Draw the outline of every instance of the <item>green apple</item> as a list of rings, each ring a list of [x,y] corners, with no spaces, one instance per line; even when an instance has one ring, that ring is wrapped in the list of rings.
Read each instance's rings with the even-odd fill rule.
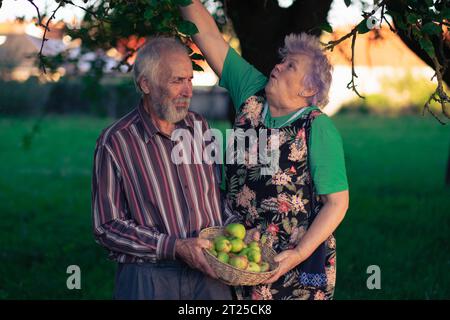
[[[257,263],[253,262],[249,262],[247,267],[246,270],[247,271],[255,272],[259,272],[261,271],[260,267]]]
[[[246,256],[235,256],[229,260],[229,264],[236,268],[244,270],[247,268],[248,264],[248,260]]]
[[[244,247],[244,243],[242,239],[236,238],[232,238],[234,239],[230,240],[231,246],[232,244],[231,252],[235,253],[239,253],[243,248]]]
[[[270,267],[269,263],[264,261],[262,262],[261,262],[260,266],[260,270],[261,272],[265,272],[269,271]]]
[[[224,263],[228,263],[229,259],[229,255],[225,252],[219,252],[217,255],[218,260]]]
[[[248,244],[248,248],[254,249],[261,250],[261,249],[258,242],[257,241],[253,241]]]
[[[215,250],[218,252],[223,252],[227,253],[231,251],[232,246],[229,240],[225,238],[219,238],[221,239],[216,239],[214,243]]]
[[[217,255],[218,255],[216,250],[213,248],[207,250],[214,256],[217,257]]]
[[[226,239],[228,238],[224,235],[220,235],[220,236],[215,237],[213,241],[214,242],[225,239]]]
[[[252,248],[254,249],[250,249],[247,255],[249,261],[255,262],[256,263],[260,263],[262,258],[261,253],[259,250]]]
[[[240,256],[247,256],[248,252],[249,252],[250,248],[244,248],[237,254]]]
[[[225,233],[226,235],[241,239],[242,241],[245,237],[246,233],[245,227],[242,224],[236,223],[231,223],[225,227]]]

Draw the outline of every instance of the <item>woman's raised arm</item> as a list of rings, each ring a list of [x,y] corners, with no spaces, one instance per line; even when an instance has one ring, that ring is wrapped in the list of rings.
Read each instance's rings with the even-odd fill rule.
[[[183,18],[190,21],[196,25],[199,31],[193,38],[194,42],[199,48],[210,66],[219,77],[221,77],[223,65],[229,48],[228,43],[223,38],[213,18],[199,0],[193,0],[191,5],[180,7]]]

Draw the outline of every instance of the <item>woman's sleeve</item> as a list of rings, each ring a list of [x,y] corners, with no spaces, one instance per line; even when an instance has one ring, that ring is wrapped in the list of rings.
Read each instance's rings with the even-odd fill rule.
[[[348,190],[348,184],[345,163],[345,159],[343,145],[341,137],[338,131],[332,121],[327,115],[323,114],[314,119],[312,123],[310,139],[309,143],[310,147],[309,159],[311,172],[317,194],[328,194]]]
[[[219,83],[220,86],[228,90],[236,110],[237,111],[246,99],[266,86],[267,78],[253,66],[240,56],[233,48],[229,47],[225,60],[222,72],[222,76]]]

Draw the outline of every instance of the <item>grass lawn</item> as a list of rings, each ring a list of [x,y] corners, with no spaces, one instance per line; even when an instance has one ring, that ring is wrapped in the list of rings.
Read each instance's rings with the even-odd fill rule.
[[[445,167],[449,152],[450,130],[448,126],[442,126],[432,119],[419,117],[386,118],[366,116],[346,115],[333,118],[343,137],[351,195],[350,208],[344,221],[336,232],[338,245],[336,299],[450,299],[450,294],[450,188],[444,188]],[[0,119],[0,238],[2,265],[0,269],[0,299],[110,299],[112,295],[115,264],[107,260],[107,252],[94,242],[91,230],[91,188],[90,183],[93,153],[96,139],[101,131],[112,120],[77,117],[52,117],[45,120],[30,149],[26,151],[21,145],[22,136],[29,131],[35,121],[28,119]],[[68,290],[66,286],[67,275],[66,270],[69,265],[78,265],[81,269],[81,290]],[[378,265],[381,270],[381,290],[367,290],[367,267],[371,265]]]

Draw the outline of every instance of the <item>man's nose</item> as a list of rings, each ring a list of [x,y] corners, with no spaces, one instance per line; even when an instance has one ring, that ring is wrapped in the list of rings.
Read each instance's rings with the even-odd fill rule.
[[[182,94],[184,97],[191,98],[193,93],[192,83],[190,82],[186,83],[183,87]]]

